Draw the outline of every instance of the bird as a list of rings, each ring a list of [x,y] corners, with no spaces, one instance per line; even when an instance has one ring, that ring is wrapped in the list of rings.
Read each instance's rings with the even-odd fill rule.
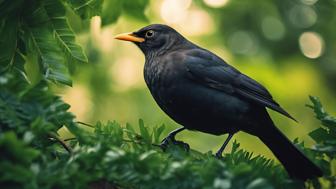
[[[267,146],[282,164],[291,178],[302,180],[313,179],[323,175],[322,170],[310,160],[276,127],[268,113],[266,108],[273,110],[295,121],[297,121],[275,101],[269,91],[261,84],[244,74],[210,51],[197,45],[187,39],[171,27],[163,24],[152,24],[133,32],[116,35],[115,39],[133,42],[143,53],[145,57],[144,72],[144,79],[151,94],[158,105],[169,117],[182,126],[168,134],[161,144],[165,146],[170,140],[174,143],[184,143],[175,139],[176,134],[184,130],[198,131],[215,135],[229,135],[215,155],[220,159],[225,148],[235,133],[242,131],[257,137]]]

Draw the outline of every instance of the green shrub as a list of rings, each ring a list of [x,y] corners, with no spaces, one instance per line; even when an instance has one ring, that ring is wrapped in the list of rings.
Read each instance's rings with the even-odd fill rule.
[[[102,7],[102,0],[67,1],[63,0],[18,0],[14,1],[0,1],[0,34],[7,37],[0,40],[0,113],[0,188],[147,188],[177,188],[216,188],[220,189],[233,188],[263,189],[278,188],[300,188],[304,185],[311,188],[335,188],[336,181],[335,177],[336,119],[326,112],[317,98],[311,97],[312,105],[308,105],[315,111],[317,119],[321,120],[322,126],[309,134],[318,143],[312,148],[304,147],[303,143],[296,142],[314,162],[324,170],[324,177],[304,183],[290,179],[281,165],[259,155],[255,156],[251,153],[239,148],[239,143],[234,142],[230,154],[226,154],[222,160],[214,158],[211,152],[203,154],[194,150],[186,151],[181,146],[169,145],[165,152],[159,146],[164,126],[149,128],[140,119],[138,134],[131,125],[122,126],[116,122],[98,123],[93,126],[76,122],[75,116],[68,112],[69,106],[51,92],[49,85],[53,82],[71,85],[70,71],[74,62],[88,62],[80,46],[76,44],[74,34],[67,21],[67,11],[72,11],[82,19],[86,19],[101,13],[101,9],[117,7],[114,14],[103,15],[103,23],[107,24],[115,21],[124,9],[135,8],[126,14],[145,20],[143,9],[147,4],[148,0],[126,1],[109,1]],[[38,65],[37,77],[32,83],[32,78],[27,75],[24,64],[28,62],[28,66]],[[75,137],[67,139],[61,139],[56,132],[62,127],[66,127]],[[82,126],[88,126],[94,130],[89,132]]]

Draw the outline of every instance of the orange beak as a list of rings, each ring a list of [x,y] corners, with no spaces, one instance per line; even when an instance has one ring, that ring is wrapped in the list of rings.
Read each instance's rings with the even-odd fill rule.
[[[135,34],[131,33],[125,33],[117,35],[113,38],[120,40],[135,42],[140,42],[140,43],[145,41],[145,39],[137,36]]]

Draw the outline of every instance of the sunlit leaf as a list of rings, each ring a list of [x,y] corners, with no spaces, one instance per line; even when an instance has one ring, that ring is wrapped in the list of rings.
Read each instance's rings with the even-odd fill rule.
[[[151,136],[148,131],[144,124],[144,121],[141,119],[139,119],[139,125],[140,133],[144,140],[150,143],[152,140]]]
[[[324,118],[327,115],[320,101],[317,97],[309,96],[311,97],[309,97],[311,101],[314,104],[312,105],[307,105],[307,106],[312,108],[313,109],[315,113],[317,118],[320,119]]]
[[[154,143],[159,143],[160,141],[160,137],[163,132],[165,128],[165,125],[160,125],[162,126],[156,127],[153,129]]]
[[[26,74],[26,72],[24,66],[25,62],[25,58],[23,54],[18,50],[20,49],[17,49],[15,53],[15,56],[13,60],[13,69],[15,69],[19,74],[20,72],[21,77],[28,82],[29,82],[29,80]]]
[[[70,4],[72,8],[75,12],[77,14],[83,19],[88,19],[94,16],[100,15],[102,10],[102,6],[103,0],[69,0]]]
[[[47,27],[40,27],[38,28],[30,28],[30,36],[32,41],[41,60],[41,67],[44,72],[43,73],[44,77],[50,80],[55,82],[59,82],[68,85],[72,85],[71,78],[64,58],[63,53],[54,37],[53,36],[53,32]]]
[[[60,1],[56,0],[46,0],[44,4],[44,6],[52,24],[53,30],[54,30],[56,39],[59,40],[60,45],[63,50],[68,54],[70,58],[68,61],[69,64],[71,64],[73,59],[74,60],[80,62],[87,62],[88,60],[81,47],[76,43],[74,34],[68,23],[67,19],[65,15],[65,9],[63,5]]]

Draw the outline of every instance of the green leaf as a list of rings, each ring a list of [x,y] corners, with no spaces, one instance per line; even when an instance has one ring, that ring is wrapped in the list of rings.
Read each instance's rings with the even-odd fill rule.
[[[336,138],[336,118],[332,116],[328,115],[321,120],[323,125],[329,129],[329,134],[334,138]]]
[[[13,69],[15,69],[21,76],[25,81],[29,82],[29,80],[26,74],[26,72],[24,67],[25,61],[26,63],[24,55],[18,50],[20,49],[17,49],[15,53],[15,55],[13,63]]]
[[[110,24],[115,23],[121,14],[122,12],[123,2],[125,1],[117,0],[108,0],[104,2],[102,17],[102,26]]]
[[[8,131],[10,129],[16,129],[17,132],[20,132],[20,127],[24,126],[25,125],[23,119],[23,117],[25,117],[24,113],[20,114],[16,113],[21,111],[20,110],[20,103],[19,103],[17,98],[14,97],[6,91],[1,86],[0,101],[0,122],[1,128],[0,126],[1,131],[6,130],[6,126],[8,127]]]
[[[22,142],[13,131],[9,131],[9,132],[2,133],[0,136],[0,150],[2,155],[7,155],[7,157],[11,157],[11,160],[14,161],[16,160],[19,163],[28,164],[39,155],[38,151],[32,148],[27,148],[27,145]]]
[[[145,127],[144,122],[142,119],[139,119],[139,125],[140,133],[144,140],[148,142],[149,143],[151,143],[152,139],[152,138],[149,133],[148,129]]]
[[[235,139],[232,144],[231,154],[233,154],[237,151],[240,146],[240,145]]]
[[[154,141],[152,142],[156,143],[159,143],[160,141],[160,137],[165,128],[165,125],[162,125],[158,127],[154,127],[153,131]]]
[[[49,131],[56,130],[52,124],[47,122],[46,120],[41,117],[37,117],[31,122],[30,126],[33,132],[34,133],[38,136],[46,136]]]
[[[159,143],[160,141],[160,137],[165,128],[166,128],[165,125],[162,125],[158,127],[154,127],[153,129],[153,133],[154,141],[152,142],[156,143]]]
[[[330,116],[324,109],[321,102],[320,102],[319,98],[310,96],[310,100],[312,101],[313,105],[308,105],[308,107],[312,108],[314,111],[316,115],[316,118],[320,120],[323,126],[325,126],[328,130],[328,138],[323,139],[326,140],[331,140],[336,137],[336,117]],[[322,132],[320,131],[315,131],[317,132]],[[320,127],[319,129],[321,129]],[[318,133],[320,134],[322,133]],[[315,135],[316,137],[316,134]]]
[[[17,12],[22,9],[22,7],[24,0],[3,0],[1,1],[0,2],[0,18],[2,18],[9,15],[13,15],[12,14]]]
[[[0,20],[2,27],[1,26],[0,36],[4,36],[0,38],[0,49],[1,47],[0,56],[0,73],[5,71],[9,69],[13,64],[15,58],[17,45],[17,40],[18,26],[19,22],[18,17],[14,16],[3,19]]]
[[[39,151],[30,147],[17,137],[13,131],[2,133],[0,135],[0,151],[1,155],[0,160],[0,169],[2,170],[0,173],[0,186],[3,188],[24,188],[17,185],[19,182],[23,186],[34,180],[34,174],[30,167],[32,165],[32,161],[40,155]],[[14,183],[18,186],[16,187],[11,187]],[[5,185],[10,184],[12,185]]]
[[[322,121],[323,121],[324,125],[330,129],[334,129],[335,131],[336,127],[336,118],[332,116],[328,115],[324,117]]]
[[[309,96],[310,99],[313,104],[314,105],[306,105],[309,107],[313,109],[315,113],[317,118],[321,120],[323,118],[327,115],[327,114],[323,107],[321,102],[320,102],[319,98],[311,96]]]
[[[52,24],[52,26],[54,30],[56,39],[58,40],[60,44],[62,49],[68,54],[70,58],[68,61],[69,65],[71,63],[72,59],[79,62],[88,62],[88,60],[82,49],[76,42],[74,33],[70,27],[66,17],[65,16],[65,9],[63,4],[58,0],[46,0],[44,4],[44,7],[49,17]]]
[[[30,55],[34,53],[38,56],[38,61],[40,66],[40,70],[45,78],[54,82],[59,82],[67,85],[71,85],[71,81],[64,54],[60,47],[58,42],[55,38],[55,33],[53,29],[48,15],[42,1],[33,1],[27,8],[24,13],[24,20],[27,25],[24,29],[26,30],[27,35],[25,41],[27,44]]]
[[[66,63],[64,58],[63,53],[54,37],[52,32],[49,27],[45,26],[43,27],[39,27],[29,28],[30,36],[33,44],[36,49],[36,51],[41,60],[40,63],[42,69],[44,73],[43,74],[45,78],[55,82],[59,82],[71,86],[72,84],[69,72],[67,66],[64,64]]]
[[[28,28],[32,43],[40,59],[40,66],[43,73],[44,77],[55,82],[59,82],[67,85],[71,85],[69,70],[73,61],[82,62],[87,62],[87,58],[82,49],[75,41],[75,36],[69,25],[65,16],[65,9],[63,4],[58,0],[47,0],[40,3],[36,3],[29,9],[25,13],[27,18],[24,18],[28,24]],[[28,12],[32,12],[30,16]],[[65,57],[63,51],[67,55]]]
[[[126,131],[125,129],[126,134],[128,137],[128,138],[132,140],[135,139],[136,134],[137,135],[135,131],[132,126],[128,123],[126,123]]]
[[[274,187],[266,180],[262,178],[258,178],[247,185],[246,189],[274,189]]]
[[[328,131],[327,130],[320,127],[321,128],[316,129],[313,131],[309,133],[309,136],[318,143],[319,143],[330,138],[329,135]]]
[[[103,0],[69,0],[71,7],[75,12],[78,15],[83,19],[88,19],[94,16],[100,15],[102,10],[102,8]]]
[[[139,19],[143,21],[148,22],[148,20],[144,13],[144,12],[146,8],[149,3],[149,0],[131,0],[133,1],[128,0],[127,1],[123,1],[123,9],[126,14],[134,18]]]

